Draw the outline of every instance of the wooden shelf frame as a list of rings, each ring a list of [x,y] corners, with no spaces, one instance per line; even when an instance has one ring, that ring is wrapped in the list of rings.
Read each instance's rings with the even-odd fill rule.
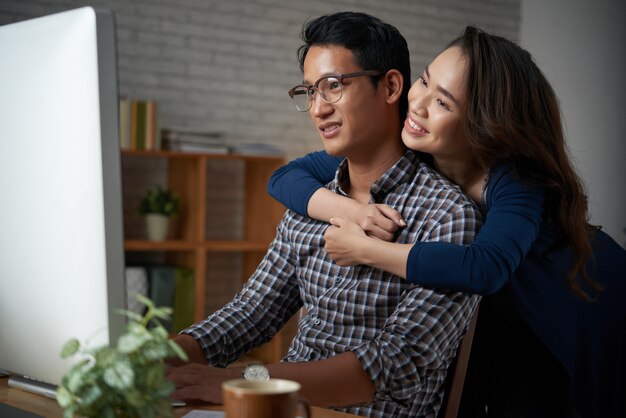
[[[195,270],[195,279],[194,321],[199,321],[205,318],[206,265],[209,253],[226,252],[241,252],[243,256],[242,275],[242,285],[259,264],[275,234],[276,227],[284,211],[284,207],[267,195],[266,188],[271,173],[286,163],[283,157],[249,156],[230,154],[186,153],[170,151],[136,151],[122,150],[122,157],[162,158],[167,160],[167,174],[168,188],[178,195],[184,203],[183,210],[175,219],[178,234],[177,238],[159,242],[136,239],[125,240],[125,251],[130,252],[165,252],[168,262]],[[205,237],[207,213],[207,165],[210,160],[241,161],[244,165],[243,240],[210,240]],[[280,360],[281,352],[281,334],[250,355],[262,362],[274,362]]]

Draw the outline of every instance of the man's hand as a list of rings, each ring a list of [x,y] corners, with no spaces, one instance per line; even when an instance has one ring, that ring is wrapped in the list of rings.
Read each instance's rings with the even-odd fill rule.
[[[359,204],[358,209],[351,218],[355,222],[364,230],[367,235],[375,237],[385,241],[391,241],[396,231],[400,228],[407,225],[402,218],[401,214],[390,206],[383,204]]]
[[[362,248],[366,245],[368,240],[372,240],[359,225],[345,218],[338,217],[330,219],[331,225],[326,231],[324,235],[325,242],[324,246],[328,254],[335,262],[338,266],[351,266],[364,263],[362,255]]]
[[[223,404],[221,385],[224,381],[241,377],[242,373],[242,368],[231,368],[225,369],[194,363],[179,367],[168,367],[166,370],[166,378],[171,381],[176,385],[176,390],[169,396],[173,399],[189,401],[190,400],[207,402],[217,404]]]

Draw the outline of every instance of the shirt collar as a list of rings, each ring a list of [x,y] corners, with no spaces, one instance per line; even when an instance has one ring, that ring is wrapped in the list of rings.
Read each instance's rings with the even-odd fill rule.
[[[418,155],[413,151],[407,150],[404,155],[375,182],[372,185],[370,191],[371,199],[374,203],[378,202],[382,202],[384,198],[398,186],[406,183],[412,181],[420,161]],[[339,194],[347,196],[344,190],[349,180],[348,159],[346,158],[339,165],[335,175],[335,178],[331,185],[330,189]]]

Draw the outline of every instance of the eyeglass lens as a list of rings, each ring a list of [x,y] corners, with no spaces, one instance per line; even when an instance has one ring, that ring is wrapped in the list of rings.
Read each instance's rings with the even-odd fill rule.
[[[315,97],[315,92],[317,91],[325,102],[331,104],[336,102],[341,98],[342,92],[342,83],[335,77],[327,77],[319,80],[316,86],[310,87],[304,86],[300,86],[293,90],[293,99],[297,108],[302,111],[306,111],[310,108],[311,104]]]

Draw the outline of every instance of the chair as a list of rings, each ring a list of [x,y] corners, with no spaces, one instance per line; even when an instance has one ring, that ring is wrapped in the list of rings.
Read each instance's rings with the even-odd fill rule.
[[[460,403],[468,362],[470,355],[478,314],[479,307],[477,307],[471,320],[467,331],[465,335],[462,339],[458,349],[457,355],[448,368],[448,373],[444,383],[445,387],[445,391],[443,403],[437,418],[456,418],[458,414]]]

